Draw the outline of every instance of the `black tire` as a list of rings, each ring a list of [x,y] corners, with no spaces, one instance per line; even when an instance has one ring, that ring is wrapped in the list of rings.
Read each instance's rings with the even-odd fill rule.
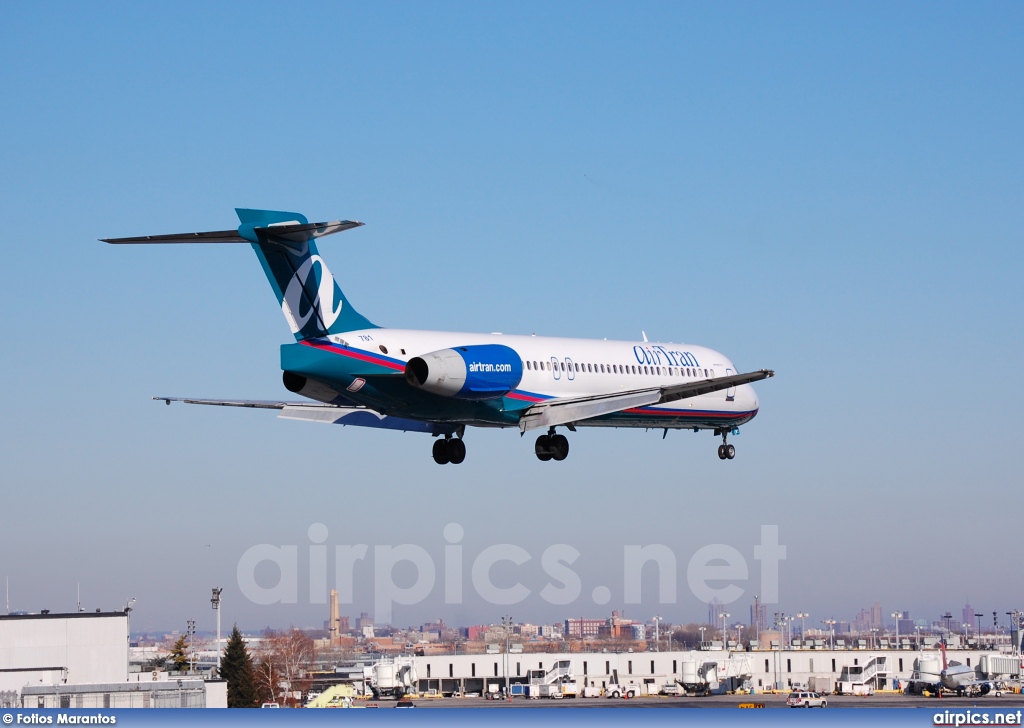
[[[732,445],[726,445],[726,455],[727,459],[733,459],[735,456],[735,447]]]
[[[725,445],[720,445],[718,449],[718,456],[721,460],[725,460],[727,456],[726,453]]]
[[[635,692],[633,691],[628,691],[627,694],[627,698],[632,699],[635,697]]]
[[[453,438],[447,441],[447,454],[449,461],[453,464],[460,464],[465,460],[466,454],[466,447],[464,441],[459,438]]]
[[[560,461],[565,460],[569,452],[569,443],[566,437],[560,434],[557,434],[550,437],[549,442],[549,449],[552,459],[556,461]]]
[[[446,441],[442,439],[438,439],[434,443],[432,450],[432,455],[435,462],[440,465],[448,464],[449,460],[448,450]]]
[[[549,444],[549,437],[546,435],[540,435],[535,442],[535,453],[538,459],[542,461],[546,461],[550,460],[552,456]]]
[[[615,699],[619,698],[620,697],[620,693],[618,691],[614,691],[611,697]]]

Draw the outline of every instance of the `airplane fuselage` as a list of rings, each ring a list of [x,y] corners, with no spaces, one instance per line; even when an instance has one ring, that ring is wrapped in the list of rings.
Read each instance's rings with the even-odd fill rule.
[[[582,397],[684,383],[737,374],[736,368],[728,357],[707,347],[671,343],[615,341],[549,337],[376,328],[320,337],[282,347],[282,368],[332,386],[342,397],[390,415],[436,421],[460,422],[480,426],[516,426],[521,411],[535,403],[554,398]],[[522,366],[522,378],[517,387],[503,396],[481,401],[456,399],[411,389],[403,376],[409,359],[439,350],[499,343],[517,352]],[[740,386],[671,403],[634,408],[577,423],[581,426],[732,429],[751,420],[757,414],[758,400],[751,385]]]

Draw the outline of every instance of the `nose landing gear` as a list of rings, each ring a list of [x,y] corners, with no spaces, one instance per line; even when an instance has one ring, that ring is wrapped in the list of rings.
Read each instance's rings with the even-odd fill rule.
[[[542,461],[554,460],[559,461],[566,459],[569,451],[569,443],[566,437],[560,434],[556,434],[553,426],[546,435],[542,435],[538,437],[535,443],[535,453],[538,459]]]
[[[454,464],[460,464],[465,460],[466,454],[466,446],[464,442],[461,438],[454,438],[448,435],[443,439],[439,439],[434,442],[432,450],[432,456],[435,462],[440,465],[451,463]]]

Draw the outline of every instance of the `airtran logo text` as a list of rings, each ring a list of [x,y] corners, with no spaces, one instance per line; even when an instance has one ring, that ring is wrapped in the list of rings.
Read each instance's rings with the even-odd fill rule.
[[[667,351],[665,347],[656,345],[650,346],[642,346],[638,345],[633,347],[634,354],[639,364],[684,367],[700,367],[699,363],[690,352],[674,351]]]
[[[507,363],[495,364],[480,362],[471,362],[469,365],[469,372],[474,373],[511,373],[513,370],[512,365]]]

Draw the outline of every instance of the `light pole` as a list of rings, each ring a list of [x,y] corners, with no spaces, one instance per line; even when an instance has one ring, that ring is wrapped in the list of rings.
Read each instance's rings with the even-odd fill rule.
[[[872,634],[872,650],[877,649],[877,634],[880,628],[874,627],[870,630]]]
[[[212,588],[211,604],[212,608],[216,613],[217,639],[216,645],[217,653],[217,676],[220,677],[221,663],[221,614],[220,609],[222,588]]]
[[[655,633],[656,651],[660,653],[660,621],[663,619],[659,616],[654,616],[653,619],[655,623]]]
[[[921,631],[920,633],[921,628],[919,625],[915,625],[915,629],[917,633],[917,639],[916,646],[918,651],[922,650],[921,637]]]
[[[195,619],[189,619],[187,622],[187,630],[189,641],[189,663],[190,667],[189,669],[190,675],[194,670],[194,658],[195,654],[194,649]]]
[[[804,646],[806,646],[806,639],[804,619],[810,616],[807,612],[801,612],[796,616],[801,619],[801,639],[804,643]]]
[[[742,640],[741,634],[743,625],[740,623],[735,623],[735,627],[737,630],[737,649],[740,650],[742,649],[741,638]]]
[[[980,649],[981,644],[982,630],[982,619],[984,615],[976,612],[974,616],[977,618],[977,633],[976,638],[978,641],[978,645]]]
[[[124,612],[126,616],[127,640],[126,648],[130,653],[130,613],[136,601],[136,597],[133,597],[125,603]],[[81,611],[80,607],[78,611]]]
[[[723,648],[727,650],[727,625],[726,621],[731,615],[725,612],[719,613],[719,617],[722,621],[723,644]]]
[[[508,664],[510,644],[510,631],[512,624],[511,616],[503,616],[502,623],[505,630],[505,635],[506,639],[504,660],[505,694],[507,700],[511,701],[511,696],[509,686]],[[581,640],[583,632],[583,624],[581,620],[580,626]]]
[[[834,625],[836,624],[836,620],[832,619],[827,620],[822,620],[823,624],[829,627],[830,633],[830,649],[835,650],[834,637]]]
[[[894,612],[890,614],[894,618],[895,626],[895,648],[898,649],[900,648],[899,641],[899,624],[900,612]]]
[[[706,628],[705,626],[700,626],[701,640],[700,649],[703,650],[704,648],[704,635]]]

